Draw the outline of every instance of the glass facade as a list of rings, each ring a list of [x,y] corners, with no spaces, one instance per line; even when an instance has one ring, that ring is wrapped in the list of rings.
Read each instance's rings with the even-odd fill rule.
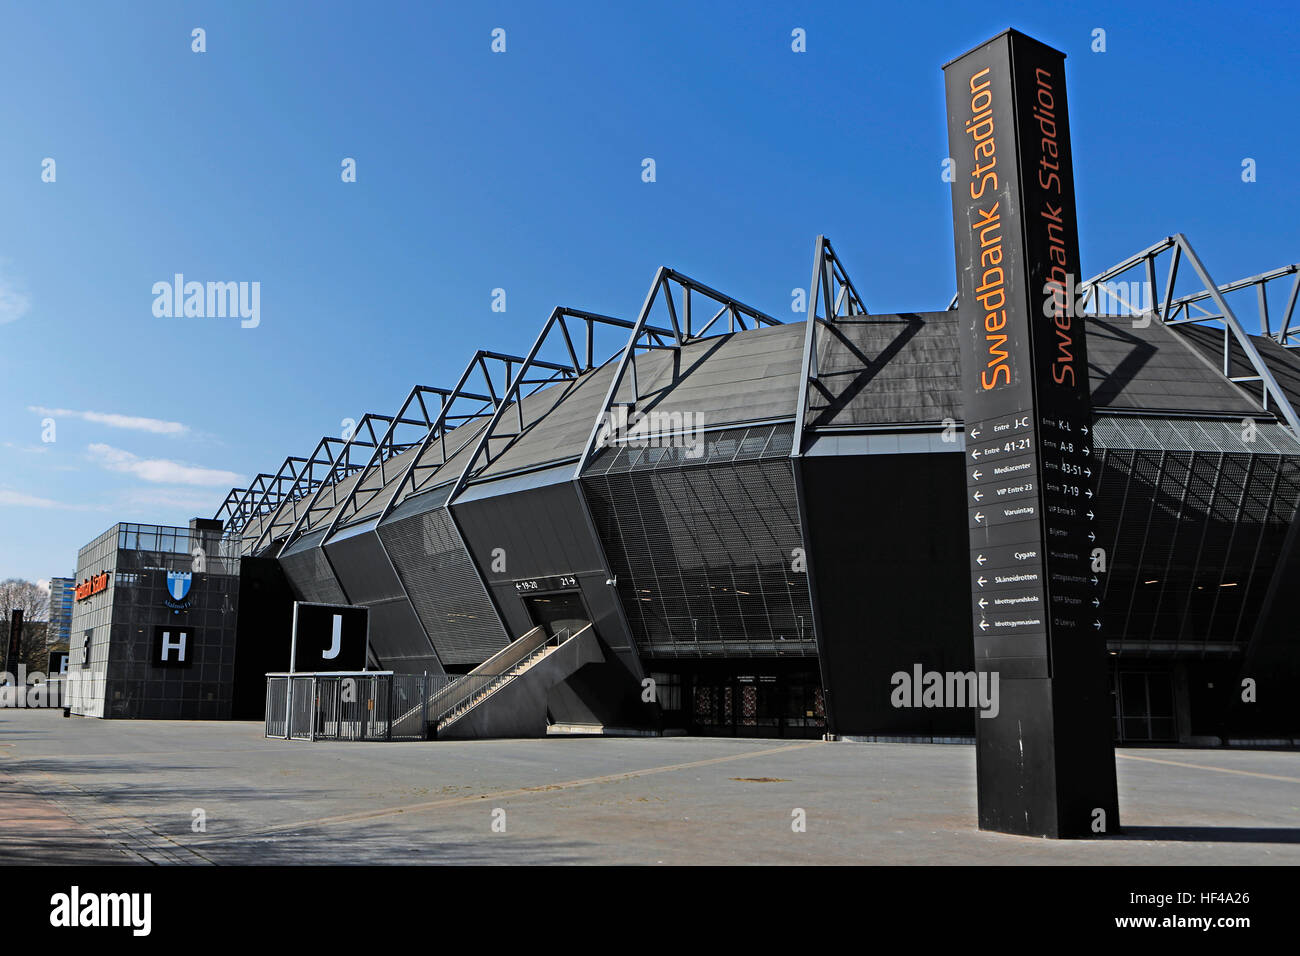
[[[816,656],[807,576],[799,568],[803,547],[790,454],[791,425],[769,425],[725,430],[707,435],[698,454],[674,447],[616,447],[604,450],[584,475],[583,484],[595,524],[617,578],[617,588],[639,650],[644,658]]]
[[[1098,543],[1107,554],[1102,611],[1111,649],[1121,658],[1180,650],[1223,655],[1238,654],[1250,640],[1300,494],[1300,446],[1278,426],[1243,427],[1240,422],[1098,419],[1095,430],[1100,470],[1096,501]]]

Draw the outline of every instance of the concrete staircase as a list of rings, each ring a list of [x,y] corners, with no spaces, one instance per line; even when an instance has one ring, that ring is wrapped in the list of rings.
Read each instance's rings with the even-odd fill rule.
[[[587,664],[606,660],[592,625],[588,623],[575,631],[563,631],[549,637],[542,628],[535,628],[430,700],[429,719],[430,735],[442,739],[471,739],[497,737],[541,737],[547,734],[547,691]]]

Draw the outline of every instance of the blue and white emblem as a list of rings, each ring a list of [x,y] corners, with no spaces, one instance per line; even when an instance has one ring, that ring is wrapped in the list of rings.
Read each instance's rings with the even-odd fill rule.
[[[183,601],[189,593],[192,582],[192,572],[180,572],[168,571],[167,576],[167,590],[172,599],[177,602]]]

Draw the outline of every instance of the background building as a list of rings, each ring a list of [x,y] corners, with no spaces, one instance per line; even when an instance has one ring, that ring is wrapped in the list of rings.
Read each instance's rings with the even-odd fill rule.
[[[221,536],[220,522],[197,518],[186,528],[121,523],[114,525],[80,551],[77,564],[78,590],[73,612],[69,668],[69,704],[73,714],[98,717],[221,719],[232,716],[237,605],[239,594],[239,562]]]
[[[51,646],[60,646],[67,647],[69,642],[76,581],[74,578],[54,577],[50,579],[50,601],[49,608]]]

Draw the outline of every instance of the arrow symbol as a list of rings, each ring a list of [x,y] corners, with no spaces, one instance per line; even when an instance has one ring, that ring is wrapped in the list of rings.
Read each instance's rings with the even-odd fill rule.
[[[1091,542],[1095,542],[1095,535],[1094,533],[1090,531],[1088,535],[1089,539]]]
[[[977,491],[973,496],[974,500],[978,501],[982,499],[983,495],[982,492]]]
[[[981,566],[986,562],[986,558],[982,553],[976,557],[977,563]]]
[[[1093,512],[1090,510],[1086,513],[1090,520],[1094,520],[1095,516]]]
[[[1095,574],[1091,578],[1091,583],[1095,586],[1099,583],[1097,578]]]
[[[1090,499],[1094,496],[1090,488],[1085,490],[1086,496]]]
[[[977,427],[971,431],[971,437],[978,438],[981,433],[981,429]]]
[[[978,523],[982,522],[984,517],[982,512],[978,512],[974,515],[974,519]]]
[[[1092,600],[1094,607],[1099,607],[1099,599],[1098,599],[1094,597]]]
[[[1101,625],[1099,621],[1095,620],[1094,622],[1094,626],[1097,630],[1101,630]]]
[[[981,588],[985,585],[986,579],[981,575],[977,580],[977,582]]]
[[[982,472],[977,469],[972,472],[972,476],[975,480],[979,480],[982,476]]]
[[[1090,478],[1092,473],[1091,472],[1090,468],[1085,468],[1084,471],[1085,475]]]
[[[977,460],[980,456],[981,452],[977,449],[972,451],[972,458]]]
[[[987,600],[981,597],[978,603],[983,610],[987,605]]]
[[[1084,446],[1081,450],[1085,456],[1090,456],[1090,449],[1088,446]]]
[[[979,625],[982,631],[986,631],[989,625],[988,625],[987,621],[982,619]]]
[[[1084,425],[1080,427],[1082,432],[1085,435],[1089,433],[1089,429],[1088,426]]]

